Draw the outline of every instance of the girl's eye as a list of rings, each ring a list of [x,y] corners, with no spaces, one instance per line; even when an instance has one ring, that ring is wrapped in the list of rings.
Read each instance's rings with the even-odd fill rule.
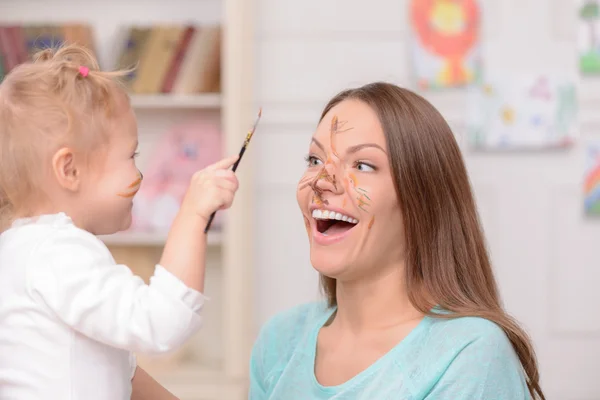
[[[136,151],[132,156],[132,158],[135,158],[139,156],[139,151]]]
[[[310,155],[304,158],[306,162],[308,167],[312,167],[317,166],[322,164],[322,161],[317,158],[317,157]]]
[[[357,162],[355,166],[359,171],[364,172],[370,172],[375,171],[375,167],[372,166],[363,162]]]

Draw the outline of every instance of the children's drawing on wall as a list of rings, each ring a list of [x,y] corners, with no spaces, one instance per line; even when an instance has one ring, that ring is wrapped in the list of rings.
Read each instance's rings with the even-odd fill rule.
[[[412,53],[415,75],[419,89],[461,87],[478,81],[481,69],[479,32],[480,24],[480,10],[477,0],[411,0],[410,7],[410,16],[412,28]]]
[[[579,14],[578,41],[580,71],[585,74],[600,74],[600,4],[598,0],[585,0],[580,3]]]
[[[585,214],[591,216],[600,217],[600,141],[589,145],[588,144],[586,158],[586,169],[584,181],[584,202]]]
[[[148,161],[148,168],[144,170],[144,180],[139,191],[134,199],[132,231],[167,232],[179,208],[190,180],[194,173],[219,160],[222,156],[221,147],[221,133],[218,121],[203,117],[202,119],[190,121],[177,126],[165,133],[155,147],[154,153]],[[212,225],[217,227],[220,223],[222,213],[218,213]]]
[[[542,75],[538,76],[489,80],[470,90],[468,98],[467,115],[467,132],[471,146],[484,149],[533,150],[568,147],[573,143],[577,127],[576,122],[577,107],[575,81],[570,79]]]

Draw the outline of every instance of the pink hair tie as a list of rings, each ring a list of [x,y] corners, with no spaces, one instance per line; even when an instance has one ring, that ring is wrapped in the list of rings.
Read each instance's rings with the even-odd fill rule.
[[[79,68],[79,72],[83,77],[87,77],[89,73],[89,68],[85,66],[80,66]]]

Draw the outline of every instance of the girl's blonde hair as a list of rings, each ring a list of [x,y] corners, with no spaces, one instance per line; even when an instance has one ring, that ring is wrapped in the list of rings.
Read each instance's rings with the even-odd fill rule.
[[[44,195],[40,190],[41,183],[49,167],[52,154],[63,146],[68,146],[85,158],[100,146],[107,142],[108,125],[115,117],[129,109],[129,100],[119,80],[131,71],[101,71],[93,53],[85,47],[71,44],[43,50],[34,55],[33,61],[19,65],[8,74],[0,86],[0,231],[4,230],[16,216],[26,216],[31,212],[32,202],[37,201]]]

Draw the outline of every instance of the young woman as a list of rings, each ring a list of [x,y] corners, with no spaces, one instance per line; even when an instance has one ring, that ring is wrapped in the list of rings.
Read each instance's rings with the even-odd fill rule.
[[[374,83],[338,94],[326,106],[310,144],[306,171],[298,187],[297,197],[307,230],[313,267],[320,272],[327,302],[299,306],[276,316],[263,327],[252,354],[250,400],[283,399],[506,400],[543,399],[534,351],[527,335],[502,308],[464,163],[454,137],[447,123],[431,104],[412,92],[387,83]]]

